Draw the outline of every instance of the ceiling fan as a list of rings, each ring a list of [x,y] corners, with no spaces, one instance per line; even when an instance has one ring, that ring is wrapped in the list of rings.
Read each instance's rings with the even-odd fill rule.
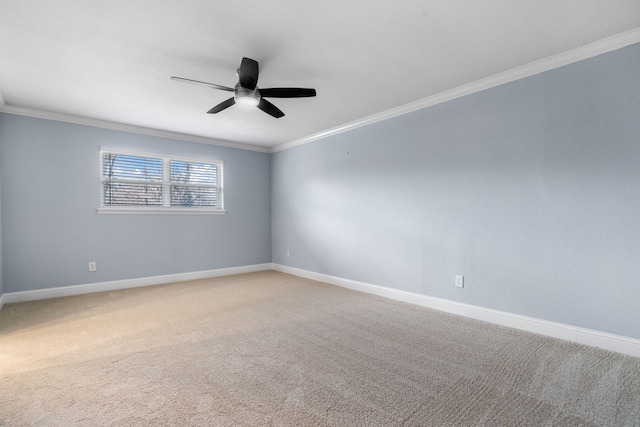
[[[263,111],[276,118],[284,117],[284,113],[264,97],[285,98],[312,97],[316,96],[316,89],[300,88],[267,88],[259,89],[257,85],[259,70],[258,62],[252,59],[244,57],[238,70],[237,69],[238,83],[233,88],[205,82],[173,76],[171,78],[172,80],[201,85],[220,90],[233,92],[234,96],[211,108],[207,113],[212,114],[218,113],[235,104],[251,106],[256,106]]]

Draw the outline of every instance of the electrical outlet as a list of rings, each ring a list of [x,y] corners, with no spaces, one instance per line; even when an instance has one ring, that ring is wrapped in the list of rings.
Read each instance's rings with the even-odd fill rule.
[[[88,269],[91,272],[95,272],[97,268],[97,266],[96,262],[89,262]]]
[[[460,275],[456,275],[455,278],[455,286],[460,288],[464,288],[464,276]]]
[[[286,250],[286,257],[289,258],[290,256],[290,251],[288,250]]]

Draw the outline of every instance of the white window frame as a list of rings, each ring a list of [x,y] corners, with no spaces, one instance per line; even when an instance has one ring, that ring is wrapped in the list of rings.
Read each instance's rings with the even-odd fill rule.
[[[204,158],[198,158],[168,155],[167,154],[144,152],[106,147],[101,147],[99,154],[100,188],[100,206],[97,210],[99,214],[167,214],[216,215],[227,214],[224,208],[223,161]],[[162,182],[156,182],[162,185],[162,190],[163,206],[104,206],[104,163],[103,159],[104,153],[112,153],[120,155],[143,157],[148,157],[162,160]],[[171,195],[170,164],[172,160],[177,161],[216,165],[217,169],[217,183],[215,187],[218,191],[218,196],[220,200],[220,207],[211,208],[207,207],[183,207],[171,206]]]

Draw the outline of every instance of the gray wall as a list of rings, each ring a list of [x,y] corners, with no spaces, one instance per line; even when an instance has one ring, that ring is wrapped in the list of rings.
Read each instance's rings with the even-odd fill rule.
[[[11,292],[240,266],[270,262],[270,163],[269,154],[227,148],[5,114],[0,114],[0,177],[2,184],[2,239],[4,251],[4,293]],[[99,150],[101,146],[185,156],[203,156],[224,161],[226,215],[99,215],[96,210],[100,205]],[[97,272],[88,272],[89,261],[97,261]]]
[[[2,175],[1,160],[0,163],[0,299],[2,296],[4,291],[3,290],[3,250],[2,227]],[[0,141],[0,151],[1,149],[1,139]],[[1,122],[0,125],[1,128]]]
[[[632,337],[640,338],[637,304],[640,299],[640,103],[640,44],[618,51],[363,128],[272,155],[258,153],[17,116],[0,114],[0,251],[0,293],[273,262],[345,278]],[[99,215],[98,148],[104,146],[180,155],[213,157],[224,160],[227,216],[133,215]],[[465,289],[453,287],[455,273],[465,275]],[[98,272],[87,272],[88,261],[98,262]]]
[[[634,46],[362,128],[273,154],[272,159],[272,256],[274,262],[311,271],[640,339],[640,65],[640,44]],[[465,275],[465,289],[454,288],[454,275]]]

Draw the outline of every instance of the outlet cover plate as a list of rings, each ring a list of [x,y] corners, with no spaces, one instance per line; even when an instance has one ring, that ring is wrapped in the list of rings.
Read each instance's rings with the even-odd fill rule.
[[[464,276],[460,275],[456,275],[455,278],[455,286],[460,288],[464,288]]]

